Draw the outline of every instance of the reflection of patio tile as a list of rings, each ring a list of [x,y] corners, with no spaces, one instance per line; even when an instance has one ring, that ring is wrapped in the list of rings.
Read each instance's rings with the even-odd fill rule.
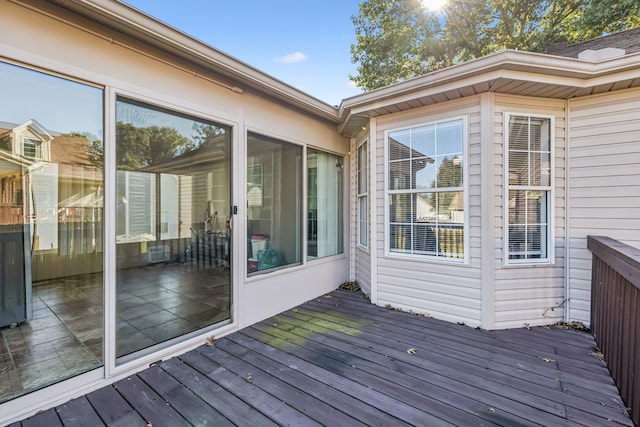
[[[178,296],[176,292],[164,289],[156,289],[151,293],[140,296],[148,302],[154,302]]]
[[[100,366],[103,359],[103,275],[99,273],[33,283],[33,319],[13,329],[5,328],[0,331],[5,338],[0,340],[0,401],[24,394],[19,375],[24,377],[26,389],[32,390]],[[118,271],[118,277],[125,279],[117,283],[117,356],[128,354],[228,318],[229,308],[229,271],[194,264],[156,265]],[[2,349],[5,341],[10,348],[19,369],[12,365],[8,349]],[[185,319],[175,318],[180,312]]]
[[[13,349],[11,353],[16,366],[20,367],[35,364],[48,360],[56,356],[56,350],[68,347],[73,347],[79,345],[78,341],[72,336],[68,336],[54,341],[50,341],[41,343],[30,343],[18,349]]]
[[[214,324],[220,321],[225,320],[229,318],[229,314],[221,311],[217,309],[210,309],[205,311],[192,314],[185,316],[185,319],[188,320],[198,329]]]
[[[140,330],[147,329],[154,326],[158,326],[169,321],[179,318],[175,315],[167,311],[162,310],[152,313],[127,320],[132,326]]]
[[[206,311],[212,309],[209,305],[195,301],[187,303],[167,310],[179,316],[185,318],[190,315],[201,312]]]
[[[35,318],[24,323],[19,326],[22,330],[34,331],[54,326],[59,327],[63,325],[59,318],[53,315],[49,316],[46,316]]]
[[[79,346],[74,348],[66,348],[58,352],[58,354],[63,362],[65,369],[76,372],[83,372],[102,365],[101,361],[97,359],[93,353],[83,346]]]
[[[127,320],[137,317],[155,312],[161,310],[161,308],[151,303],[144,302],[143,304],[138,304],[127,308],[122,310],[118,309],[117,314],[120,318]]]
[[[66,379],[69,375],[60,358],[54,353],[55,357],[35,364],[18,367],[22,384],[24,389],[29,391],[38,388]]]
[[[12,370],[2,374],[2,381],[0,381],[0,402],[8,399],[18,394],[22,391],[22,386],[20,382],[19,376],[17,371]]]
[[[185,334],[194,330],[193,326],[187,320],[181,319],[177,319],[155,327],[149,328],[141,331],[146,335],[158,342],[162,342],[179,336]]]
[[[175,295],[154,301],[154,304],[164,309],[169,309],[188,303],[192,301],[191,299],[184,297],[178,294],[173,294]]]
[[[141,332],[136,332],[131,334],[121,335],[117,335],[116,346],[117,348],[116,353],[117,357],[123,356],[156,344],[156,341]]]
[[[54,326],[35,330],[30,333],[26,336],[26,341],[31,345],[36,345],[47,342],[59,340],[65,338],[73,338],[73,334],[63,325],[58,326]]]
[[[56,317],[55,316],[49,307],[44,306],[44,307],[37,308],[33,307],[33,316],[32,320],[34,319],[38,319],[43,317],[52,316]]]

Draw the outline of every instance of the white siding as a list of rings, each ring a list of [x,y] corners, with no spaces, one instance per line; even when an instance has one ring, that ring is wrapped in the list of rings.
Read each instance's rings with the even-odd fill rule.
[[[565,292],[564,284],[565,220],[565,101],[503,95],[496,95],[494,111],[493,141],[494,147],[494,190],[495,258],[493,264],[495,270],[495,322],[493,326],[497,329],[554,323],[563,320]],[[547,116],[555,116],[555,191],[553,219],[554,223],[555,257],[552,265],[505,266],[504,259],[504,185],[504,148],[503,121],[505,112]]]
[[[376,207],[371,238],[377,239],[377,266],[373,280],[377,280],[378,305],[387,305],[418,313],[428,313],[436,318],[454,322],[463,322],[470,326],[481,326],[481,256],[482,252],[480,234],[480,97],[466,99],[391,115],[378,118],[376,137],[370,148],[375,151]],[[467,265],[432,259],[409,259],[396,256],[385,256],[384,213],[385,190],[384,175],[384,137],[385,131],[432,122],[454,119],[463,116],[468,118],[468,147],[466,164],[469,179],[466,209],[469,213]]]
[[[568,207],[570,219],[568,226],[569,252],[569,319],[590,324],[591,253],[586,247],[587,234],[608,236],[636,247],[640,246],[640,90],[635,89],[609,94],[576,99],[569,102],[569,120],[568,183]]]
[[[365,294],[371,295],[371,258],[368,252],[360,248],[356,248],[355,253],[356,262],[355,275],[355,279]]]

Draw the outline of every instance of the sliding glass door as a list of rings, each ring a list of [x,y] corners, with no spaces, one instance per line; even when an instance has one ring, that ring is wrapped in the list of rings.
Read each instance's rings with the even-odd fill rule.
[[[0,403],[102,366],[104,329],[103,324],[103,193],[103,89],[0,61]]]
[[[231,201],[231,128],[125,98],[118,98],[116,106],[116,200],[117,310],[116,353],[119,362],[129,360],[127,356],[162,343],[166,345],[178,338],[230,319],[231,295],[231,230],[229,221]]]

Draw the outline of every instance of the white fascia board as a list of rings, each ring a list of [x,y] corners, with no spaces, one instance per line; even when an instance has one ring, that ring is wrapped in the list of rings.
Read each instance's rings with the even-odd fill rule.
[[[640,54],[635,54],[600,62],[594,62],[536,53],[508,50],[440,70],[406,81],[391,85],[363,94],[344,99],[339,108],[339,114],[344,120],[350,115],[431,94],[439,93],[478,82],[485,82],[499,78],[553,83],[581,88],[618,80],[640,75]]]
[[[343,100],[339,112],[342,122],[338,129],[341,134],[352,122],[359,123],[366,117],[371,117],[373,111],[424,97],[436,95],[482,83],[520,81],[570,87],[580,89],[615,83],[619,81],[640,79],[640,54],[635,54],[600,62],[594,62],[527,52],[513,51],[504,51],[495,54],[418,77],[414,79],[389,86]]]

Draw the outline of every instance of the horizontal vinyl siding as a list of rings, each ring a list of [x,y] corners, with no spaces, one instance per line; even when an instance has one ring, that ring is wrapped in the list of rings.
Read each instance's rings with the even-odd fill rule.
[[[494,169],[495,173],[494,186],[494,214],[495,232],[493,233],[496,251],[493,265],[495,269],[495,327],[498,329],[522,327],[526,325],[544,325],[562,321],[564,317],[565,233],[566,190],[565,175],[565,114],[564,101],[503,95],[496,95],[494,114]],[[554,264],[537,265],[505,266],[504,213],[504,184],[504,112],[555,117],[555,130],[554,209],[552,213],[554,223],[555,255]]]
[[[371,259],[369,253],[365,251],[360,248],[356,248],[355,255],[356,259],[355,268],[355,279],[365,294],[371,295]]]
[[[375,221],[376,232],[372,238],[377,238],[377,264],[376,275],[378,290],[378,304],[383,306],[388,304],[393,307],[417,313],[427,313],[436,318],[453,322],[462,322],[473,327],[481,325],[481,259],[480,210],[480,97],[472,97],[468,99],[439,104],[435,107],[428,107],[378,118],[376,140],[372,147],[376,153],[375,175],[377,187]],[[463,116],[468,117],[468,141],[466,165],[469,179],[466,209],[469,214],[467,264],[463,265],[451,262],[426,258],[405,258],[395,255],[385,257],[385,228],[384,137],[385,131],[453,119]]]
[[[568,274],[570,319],[590,324],[591,254],[587,247],[587,235],[607,236],[640,248],[640,90],[635,89],[609,94],[576,99],[569,102],[569,120],[570,130],[568,168],[569,187],[568,204],[571,219],[568,230],[570,266]]]

